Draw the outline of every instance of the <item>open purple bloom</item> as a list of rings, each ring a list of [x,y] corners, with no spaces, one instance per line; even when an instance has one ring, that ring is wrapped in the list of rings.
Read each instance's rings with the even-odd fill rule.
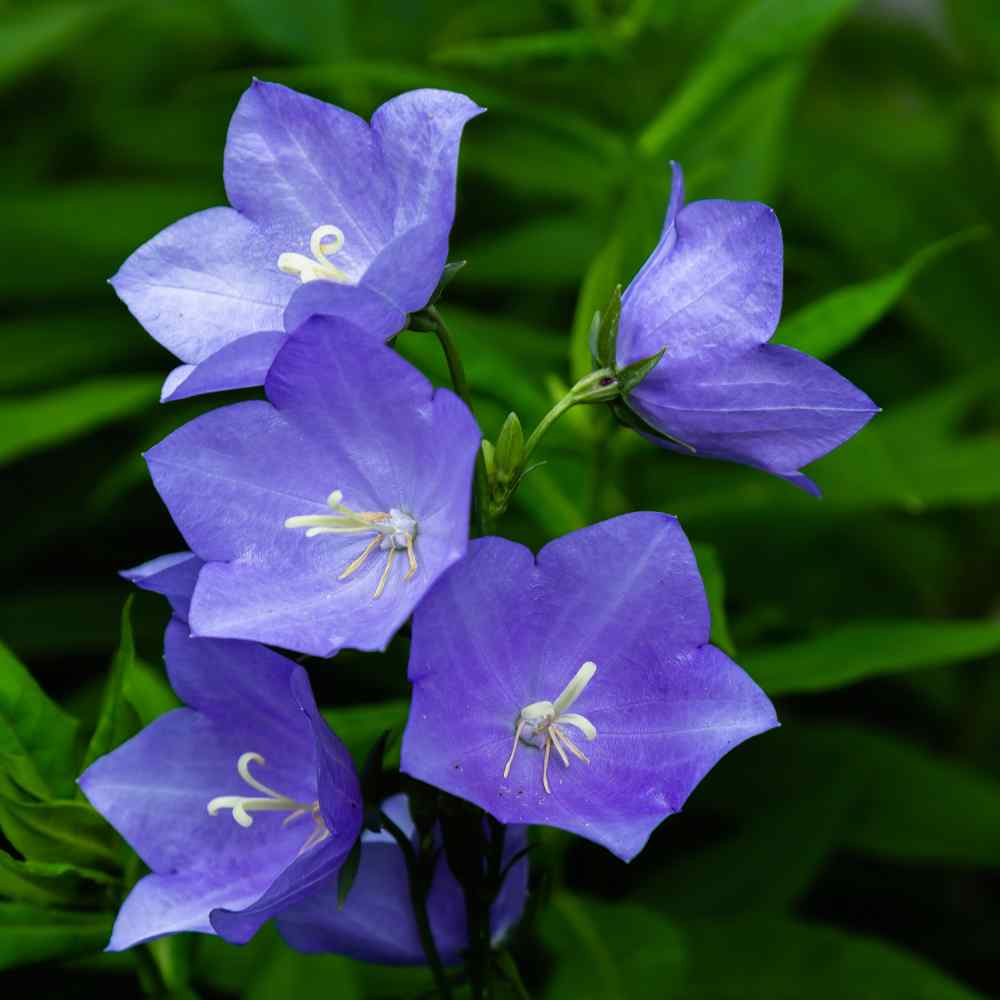
[[[369,123],[347,111],[276,84],[255,81],[240,100],[230,124],[224,156],[224,183],[231,207],[215,207],[179,220],[138,249],[111,280],[115,290],[151,335],[185,363],[168,376],[162,395],[164,401],[216,390],[261,385],[284,334],[315,313],[349,317],[373,338],[384,339],[404,327],[407,313],[424,307],[442,275],[455,208],[455,184],[460,137],[465,123],[483,110],[463,94],[427,89],[405,93],[380,106]]]
[[[383,649],[437,577],[466,551],[473,467],[481,435],[468,408],[448,390],[435,391],[425,377],[388,347],[372,342],[350,324],[317,316],[288,338],[265,382],[269,401],[248,401],[214,410],[183,426],[146,454],[153,480],[193,553],[207,564],[200,570],[188,617],[194,635],[258,640],[315,655],[330,656],[345,646],[366,650]]]
[[[720,650],[709,644],[709,612],[691,547],[674,517],[646,512],[626,515],[574,532],[545,546],[535,559],[527,548],[497,537],[476,540],[465,558],[440,580],[415,613],[409,671],[414,696],[402,748],[402,771],[481,806],[503,823],[536,823],[564,828],[605,846],[627,861],[640,851],[652,831],[666,816],[679,810],[697,783],[730,748],[777,724],[772,704],[752,680]]]
[[[165,654],[171,685],[189,707],[170,711],[111,753],[97,760],[78,780],[85,795],[153,870],[130,892],[116,919],[108,949],[120,950],[165,934],[187,931],[213,932],[237,944],[249,940],[264,922],[331,879],[341,867],[361,829],[362,811],[359,783],[348,752],[319,716],[304,669],[255,643],[190,639],[187,626],[175,617],[166,633]]]
[[[667,349],[659,364],[629,395],[628,404],[650,427],[695,449],[699,455],[742,463],[767,471],[817,495],[820,491],[800,469],[844,442],[864,426],[879,409],[865,394],[822,362],[791,348],[767,343],[777,327],[781,308],[783,253],[780,227],[773,211],[761,203],[705,200],[685,206],[681,168],[673,163],[673,187],[660,243],[623,294],[616,357],[620,367]],[[682,446],[650,436],[657,444],[684,452]]]
[[[311,895],[282,913],[276,925],[288,944],[302,952],[331,952],[381,964],[421,964],[425,962],[410,899],[408,876],[402,853],[389,832],[363,832],[360,866],[344,906],[339,909],[335,879],[324,890]],[[464,898],[461,887],[448,867],[443,851],[439,855],[427,904],[431,928],[439,953],[446,964],[457,964],[469,943]],[[507,827],[504,845],[504,865],[513,862],[491,912],[491,929],[494,942],[498,942],[521,916],[527,896],[528,865],[526,858],[514,861],[515,855],[527,846],[525,827]],[[405,795],[396,795],[384,802],[383,809],[408,836],[417,838]]]

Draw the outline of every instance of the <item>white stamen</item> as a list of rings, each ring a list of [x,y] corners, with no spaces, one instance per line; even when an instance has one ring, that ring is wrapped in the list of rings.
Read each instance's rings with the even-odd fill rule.
[[[326,500],[333,513],[328,515],[304,515],[287,518],[283,525],[287,528],[307,528],[306,538],[329,534],[372,534],[364,549],[341,572],[338,579],[345,580],[359,570],[377,550],[386,553],[386,562],[373,595],[373,600],[379,598],[387,586],[396,553],[406,550],[408,569],[403,579],[410,580],[419,569],[414,544],[418,529],[417,520],[400,508],[392,508],[388,511],[355,511],[344,505],[342,491],[334,489]]]
[[[504,779],[508,778],[519,744],[523,743],[536,749],[543,749],[543,761],[542,780],[546,793],[551,793],[548,777],[548,769],[552,748],[556,750],[565,767],[569,767],[570,761],[566,751],[585,763],[589,764],[589,759],[568,735],[566,726],[575,727],[589,742],[597,738],[597,729],[584,715],[564,711],[579,698],[596,673],[597,667],[592,661],[586,661],[579,669],[554,702],[538,701],[523,707],[519,713],[515,727],[513,746],[503,772]],[[540,747],[536,740],[540,738],[543,742]]]
[[[314,230],[310,239],[310,250],[313,255],[312,259],[296,252],[284,252],[278,257],[277,266],[283,272],[300,278],[304,284],[316,280],[327,280],[349,285],[353,282],[346,273],[331,262],[328,257],[337,253],[343,247],[345,240],[342,230],[333,225],[323,225]],[[323,242],[330,237],[333,242]]]
[[[297,801],[264,784],[252,775],[250,768],[251,762],[263,766],[267,763],[260,754],[249,752],[240,755],[236,770],[245,783],[255,790],[263,793],[263,797],[239,796],[231,795],[214,797],[207,805],[209,815],[214,816],[223,810],[231,810],[233,818],[241,827],[248,828],[253,824],[252,812],[289,812],[282,825],[287,825],[305,815],[312,815],[314,828],[299,853],[304,852],[327,838],[330,834],[321,815],[318,800],[310,803]]]

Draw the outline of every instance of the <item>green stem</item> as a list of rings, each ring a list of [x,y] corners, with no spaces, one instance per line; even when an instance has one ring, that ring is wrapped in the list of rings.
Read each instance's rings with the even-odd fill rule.
[[[549,428],[569,409],[577,404],[588,403],[606,402],[617,398],[620,393],[614,373],[611,369],[605,368],[593,372],[578,381],[552,408],[542,419],[526,441],[524,448],[524,462],[526,463],[537,445]]]
[[[411,901],[422,947],[432,973],[441,1000],[451,1000],[452,993],[450,984],[433,936],[427,909],[427,899],[430,887],[429,874],[423,871],[420,859],[412,843],[405,833],[392,819],[382,812],[380,816],[382,824],[391,834],[403,853],[409,877]]]

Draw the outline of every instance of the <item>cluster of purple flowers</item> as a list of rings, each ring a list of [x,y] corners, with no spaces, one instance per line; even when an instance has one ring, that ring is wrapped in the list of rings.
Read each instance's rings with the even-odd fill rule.
[[[120,949],[169,933],[200,930],[244,943],[272,916],[290,946],[384,962],[421,963],[427,950],[412,902],[407,844],[440,841],[440,830],[417,830],[404,794],[376,804],[396,835],[370,823],[352,758],[316,708],[306,670],[268,646],[324,658],[347,648],[380,651],[412,617],[411,709],[402,744],[401,772],[481,809],[505,829],[503,879],[490,900],[489,934],[497,940],[519,919],[528,892],[527,825],[544,824],[578,833],[629,861],[728,749],[778,723],[768,698],[736,663],[709,642],[709,612],[692,550],[676,519],[660,513],[629,513],[554,540],[537,555],[499,536],[469,540],[470,504],[482,436],[465,401],[431,383],[385,343],[431,303],[446,265],[462,127],[483,110],[461,94],[419,89],[385,103],[368,123],[340,109],[276,85],[254,82],[232,116],[223,169],[231,208],[210,208],[173,224],[134,253],[111,282],[138,320],[183,362],[165,380],[163,400],[262,384],[266,398],[220,407],[181,427],[146,454],[153,481],[191,551],[162,557],[124,574],[136,585],[166,595],[175,611],[164,641],[169,680],[185,704],[91,766],[79,781],[85,794],[150,867],[121,907],[109,948]],[[783,244],[775,214],[761,204],[709,200],[685,205],[677,166],[661,242],[621,298],[610,372],[658,358],[638,383],[623,381],[618,401],[644,435],[666,447],[749,464],[815,492],[801,467],[850,437],[876,412],[869,398],[825,365],[789,348],[769,345],[780,313]],[[460,961],[470,939],[462,887],[443,849],[436,849],[424,899],[436,951],[446,964]],[[360,843],[360,863],[345,902],[338,902],[339,872]]]

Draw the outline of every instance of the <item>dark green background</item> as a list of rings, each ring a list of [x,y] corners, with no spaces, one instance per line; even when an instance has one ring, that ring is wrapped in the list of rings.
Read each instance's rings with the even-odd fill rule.
[[[993,992],[1000,930],[1000,771],[998,730],[1000,410],[997,316],[1000,245],[988,229],[1000,214],[1000,8],[990,0],[863,4],[846,0],[557,0],[526,2],[195,0],[145,2],[0,3],[0,189],[0,448],[6,505],[0,635],[52,695],[92,724],[127,589],[115,571],[182,545],[148,480],[139,452],[218,399],[159,406],[158,385],[174,361],[146,335],[104,282],[135,247],[181,215],[224,201],[220,161],[228,117],[252,75],[288,84],[367,115],[387,96],[419,85],[458,88],[491,110],[466,128],[452,257],[470,260],[441,307],[460,340],[487,437],[513,407],[529,427],[587,362],[584,331],[616,282],[627,280],[653,245],[666,202],[668,158],[683,162],[690,197],[758,198],[776,207],[786,237],[785,320],[776,337],[827,357],[885,409],[857,438],[810,470],[827,495],[819,502],[752,470],[664,454],[592,411],[574,411],[552,432],[501,531],[535,546],[591,521],[641,507],[678,513],[697,548],[716,611],[716,636],[776,699],[783,725],[727,757],[628,868],[597,847],[547,830],[542,835],[532,917],[512,948],[535,998],[960,998]],[[154,956],[178,991],[252,996],[407,997],[428,987],[423,976],[291,955],[267,935],[243,951],[206,940],[159,945]],[[23,964],[102,946],[109,898],[81,899],[88,932],[60,931],[65,913],[30,917],[0,902],[0,965],[5,996],[139,994],[132,955]],[[404,639],[384,658],[347,655],[311,671],[326,704],[362,706],[343,718],[357,749],[399,710],[369,711],[367,702],[406,698]],[[141,594],[134,611],[139,654],[159,671],[162,603]],[[442,383],[446,375],[431,337],[405,333],[398,346]]]

